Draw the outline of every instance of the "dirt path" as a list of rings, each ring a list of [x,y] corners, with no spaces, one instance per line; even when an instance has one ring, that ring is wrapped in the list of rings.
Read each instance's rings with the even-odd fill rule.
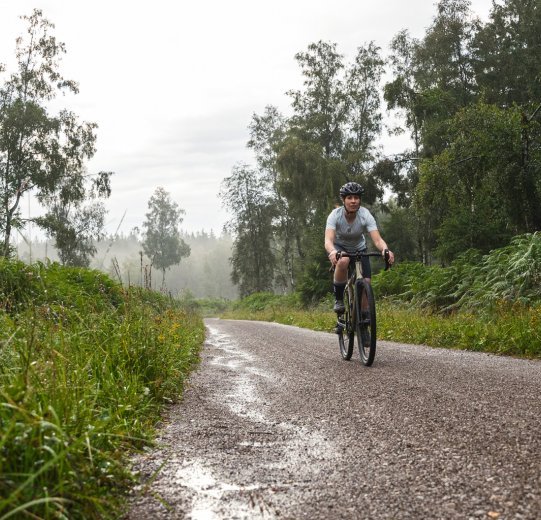
[[[373,368],[362,367],[357,354],[351,362],[341,361],[335,335],[258,322],[207,320],[208,336],[200,368],[193,374],[183,402],[169,410],[159,442],[161,446],[135,461],[146,487],[136,489],[128,519],[170,518],[175,519],[338,519],[457,519],[541,519],[541,363],[458,351],[450,351],[381,342]]]

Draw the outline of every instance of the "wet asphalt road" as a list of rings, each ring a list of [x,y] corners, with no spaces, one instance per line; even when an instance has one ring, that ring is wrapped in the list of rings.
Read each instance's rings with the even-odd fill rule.
[[[215,519],[411,519],[541,519],[541,363],[467,352],[380,342],[373,367],[362,367],[357,352],[349,363],[341,360],[336,335],[266,323],[207,319],[208,333],[201,365],[191,378],[183,402],[171,408],[164,422],[159,447],[136,459],[135,466],[146,484],[135,489],[128,518]]]

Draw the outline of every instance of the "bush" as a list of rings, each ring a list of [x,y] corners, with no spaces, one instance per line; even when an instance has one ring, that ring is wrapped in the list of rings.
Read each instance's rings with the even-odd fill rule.
[[[373,280],[374,287],[378,294],[409,302],[418,308],[428,308],[437,312],[452,312],[462,309],[474,309],[486,312],[493,311],[498,301],[528,305],[533,305],[541,301],[541,232],[516,236],[509,246],[495,250],[486,255],[481,255],[477,250],[470,250],[463,253],[447,267],[433,266],[426,267],[418,263],[403,263],[377,275]]]
[[[0,307],[10,312],[15,311],[26,305],[33,296],[37,286],[35,282],[37,274],[37,268],[27,265],[19,261],[11,261],[4,258],[0,258]]]
[[[242,310],[251,312],[255,312],[263,310],[269,307],[280,299],[280,296],[274,294],[269,292],[257,292],[259,293],[254,293],[240,300],[233,305],[233,310]]]

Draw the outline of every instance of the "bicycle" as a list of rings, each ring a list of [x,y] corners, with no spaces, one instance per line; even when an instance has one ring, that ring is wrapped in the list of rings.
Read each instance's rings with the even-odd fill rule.
[[[375,256],[382,257],[381,253],[375,252],[357,252],[353,253],[337,252],[337,260],[344,256],[355,260],[348,265],[348,278],[344,292],[344,299],[345,311],[342,315],[338,316],[336,330],[339,337],[340,351],[343,359],[347,361],[351,359],[353,352],[355,337],[356,335],[361,361],[366,366],[371,366],[375,358],[376,350],[376,317],[375,298],[371,284],[364,279],[362,269],[361,258]],[[385,270],[389,269],[388,251],[384,250]]]

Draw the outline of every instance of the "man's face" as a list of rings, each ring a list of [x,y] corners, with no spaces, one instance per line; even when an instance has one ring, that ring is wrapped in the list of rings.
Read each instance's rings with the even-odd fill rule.
[[[344,204],[347,211],[350,212],[356,211],[359,209],[360,205],[360,196],[358,195],[346,195],[344,199]]]

